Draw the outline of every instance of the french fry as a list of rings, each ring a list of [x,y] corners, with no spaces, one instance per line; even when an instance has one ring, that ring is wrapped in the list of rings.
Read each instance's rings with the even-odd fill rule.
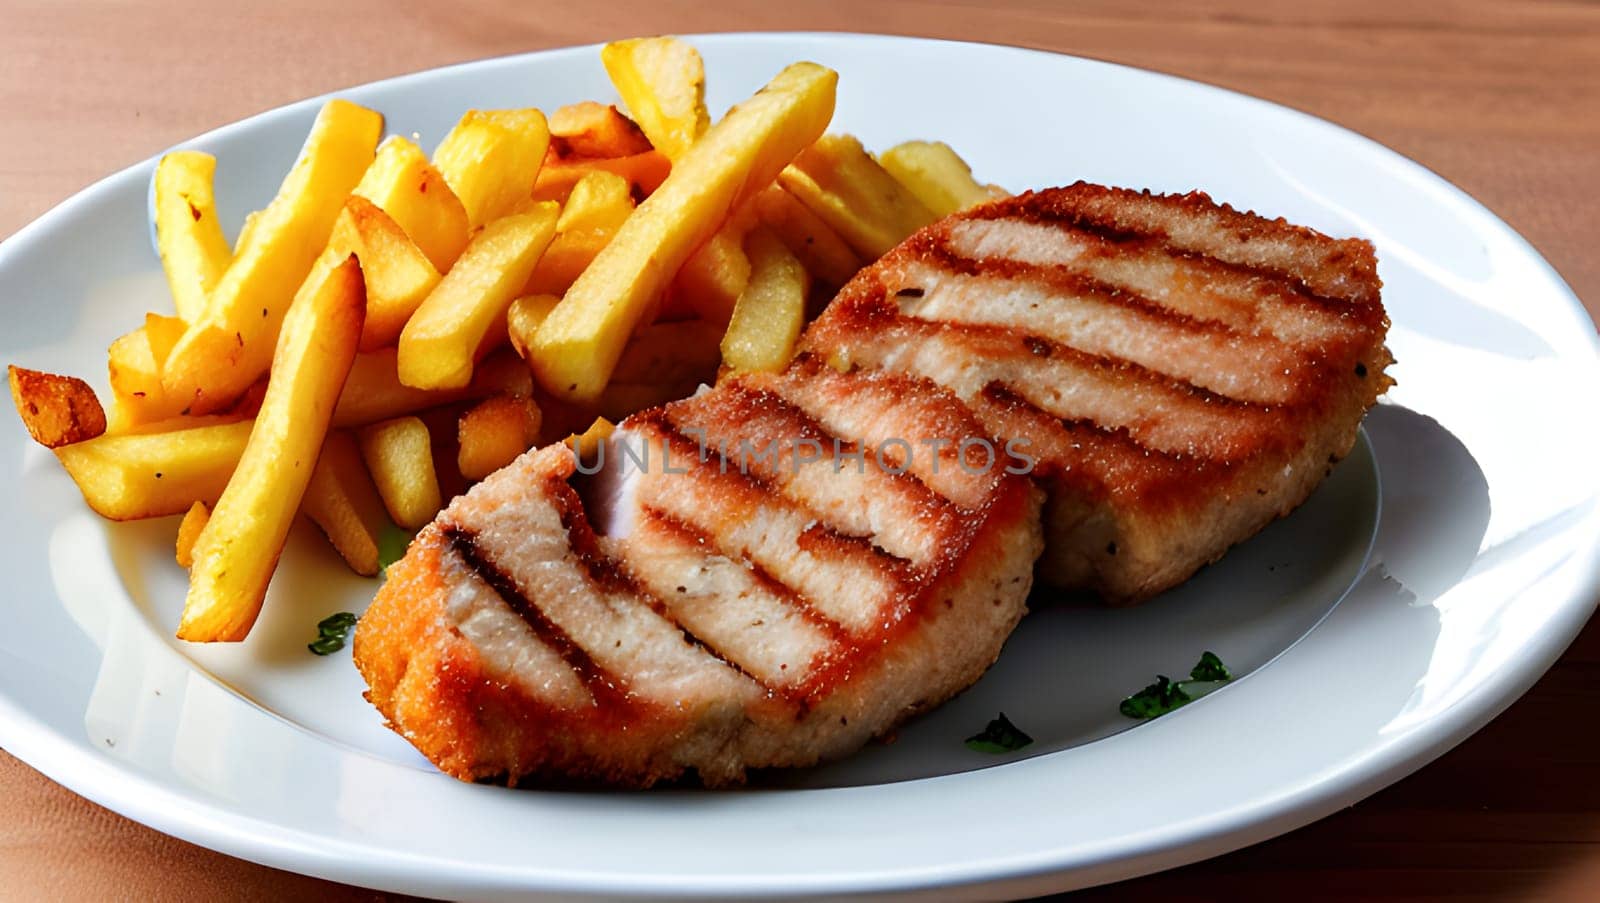
[[[853,136],[830,134],[801,152],[780,176],[780,183],[868,260],[878,258],[914,232],[938,217],[871,157]]]
[[[552,146],[560,157],[615,158],[648,152],[653,148],[638,125],[619,112],[615,106],[586,101],[558,108],[549,118]]]
[[[752,270],[748,287],[739,298],[721,345],[723,362],[735,371],[777,371],[792,359],[805,316],[805,307],[809,289],[807,273],[799,261],[771,231],[758,227],[745,239]]]
[[[251,228],[249,236],[181,340],[175,345],[163,369],[163,386],[175,402],[199,415],[222,410],[268,370],[286,311],[324,248],[345,199],[372,161],[383,118],[376,112],[336,99],[323,107],[309,136],[303,154],[284,181],[277,196]]]
[[[565,292],[616,232],[634,209],[628,180],[616,174],[601,169],[586,174],[574,187],[563,206],[556,224],[556,236],[537,264],[527,288],[531,293],[560,295]]]
[[[237,257],[241,250],[253,240],[254,230],[262,218],[265,210],[256,210],[246,214],[234,243],[231,256]]]
[[[508,214],[530,195],[549,144],[548,124],[543,114],[536,109],[468,111],[434,151],[433,162],[464,206],[472,227],[481,226]]]
[[[501,392],[526,395],[532,391],[532,377],[525,363],[509,349],[496,351],[486,356],[474,369],[472,381],[463,389],[423,390],[401,384],[398,373],[397,348],[385,348],[358,354],[348,376],[333,417],[334,427],[361,426],[441,405],[482,398]]]
[[[402,383],[416,388],[439,389],[463,388],[470,383],[474,365],[487,338],[497,326],[503,330],[506,309],[527,283],[537,261],[554,236],[558,210],[554,203],[539,203],[531,212],[504,217],[489,224],[471,241],[454,268],[429,295],[405,325],[399,339],[398,372]]]
[[[360,449],[385,507],[396,525],[411,530],[419,529],[430,521],[442,507],[442,498],[436,473],[428,428],[420,418],[408,415],[363,427],[359,434]]]
[[[363,280],[358,262],[350,256],[301,288],[286,315],[272,363],[273,376],[241,457],[195,545],[189,588],[177,636],[195,642],[238,641],[247,635],[260,611],[269,582],[323,444],[334,407],[357,350],[365,308]]]
[[[206,305],[206,298],[215,287],[233,256],[216,214],[213,185],[216,160],[211,155],[192,150],[181,150],[164,155],[157,166],[153,180],[156,234],[159,254],[178,317],[187,320],[198,317]]]
[[[674,160],[680,159],[709,127],[709,115],[704,101],[705,75],[702,58],[692,46],[674,37],[650,37],[613,42],[602,47],[601,59],[613,84],[638,125],[652,145]]]
[[[893,147],[879,155],[878,159],[883,168],[939,218],[994,199],[989,187],[980,184],[972,176],[970,167],[949,145],[942,142],[908,141]]]
[[[529,360],[542,386],[558,398],[588,400],[598,398],[630,334],[661,293],[666,281],[697,247],[721,227],[728,214],[770,183],[780,169],[824,130],[833,113],[837,73],[812,63],[796,63],[783,70],[764,90],[734,108],[678,161],[665,183],[639,207],[576,282],[539,329]]]
[[[464,413],[459,419],[457,431],[458,444],[457,465],[462,475],[470,480],[480,480],[509,463],[537,442],[541,421],[539,408],[531,399],[522,396],[498,395],[482,401]]]
[[[162,380],[162,371],[172,349],[188,328],[181,319],[148,312],[143,326],[114,340],[108,351],[108,372],[113,398],[109,431],[120,432],[134,425],[166,419],[182,412],[182,402],[167,395]]]
[[[467,244],[470,228],[466,210],[443,176],[414,142],[401,136],[390,136],[379,146],[374,160],[362,176],[353,193],[369,200],[393,219],[426,255],[439,273],[448,271]]]
[[[724,331],[719,323],[702,320],[683,320],[649,324],[638,329],[628,342],[612,375],[613,382],[634,383],[668,382],[674,383],[714,381],[721,358],[719,345]]]
[[[835,288],[844,286],[865,264],[861,257],[832,229],[780,185],[773,185],[756,196],[755,207],[759,220],[775,232],[790,250],[820,282]]]
[[[508,309],[506,317],[509,337],[513,348],[520,357],[526,358],[529,347],[539,327],[560,300],[557,296],[546,294],[537,294],[522,297],[515,300]]]
[[[751,272],[751,264],[743,249],[743,241],[747,226],[739,217],[730,219],[685,261],[670,285],[667,306],[676,311],[687,311],[702,319],[721,324],[726,324],[740,295],[748,284]]]
[[[634,211],[635,206],[627,179],[615,173],[604,170],[594,170],[585,174],[574,186],[562,208],[557,223],[557,232],[562,234],[584,231],[599,231],[615,233]]]
[[[575,433],[563,440],[580,458],[586,461],[592,460],[598,455],[599,446],[610,438],[615,429],[615,424],[603,417],[597,417],[583,433]]]
[[[95,438],[106,431],[106,415],[92,388],[81,379],[22,368],[13,365],[8,367],[8,376],[13,402],[30,436],[41,445],[54,449]]]
[[[360,348],[366,351],[394,344],[406,323],[441,279],[440,273],[421,249],[388,214],[361,195],[352,195],[342,211],[329,240],[329,248],[338,253],[354,253],[360,261],[366,284],[367,308]]]
[[[195,543],[209,519],[209,510],[205,502],[197,500],[184,515],[180,523],[175,544],[175,558],[177,563],[186,570],[192,567],[194,558],[193,551]]]
[[[356,439],[348,431],[334,430],[328,433],[305,491],[301,507],[306,516],[321,529],[340,556],[355,573],[365,576],[377,576],[379,569],[378,539],[388,522],[384,506],[366,469]]]
[[[532,194],[533,200],[566,202],[571,191],[584,176],[594,172],[609,172],[623,177],[629,182],[631,194],[636,197],[645,197],[653,193],[670,173],[672,163],[657,149],[626,157],[594,159],[582,158],[560,159],[548,154],[537,176]]]
[[[55,449],[56,455],[92,510],[108,519],[120,521],[182,514],[197,501],[214,502],[222,493],[242,454],[253,424],[249,421],[218,422],[220,418],[176,418],[158,423],[143,425],[126,434],[107,435]]]

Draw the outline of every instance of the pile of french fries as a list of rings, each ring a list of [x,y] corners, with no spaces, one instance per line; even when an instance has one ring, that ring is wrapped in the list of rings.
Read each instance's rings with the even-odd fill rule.
[[[215,214],[212,156],[181,150],[162,157],[154,177],[157,246],[175,306],[171,314],[152,313],[109,347],[110,414],[83,380],[11,367],[13,400],[33,438],[53,450],[94,511],[114,520],[182,515],[175,554],[191,577],[178,637],[199,642],[243,640],[255,621],[290,527],[299,513],[317,525],[354,572],[376,576],[383,532],[420,529],[454,496],[535,445],[567,437],[580,453],[605,437],[611,420],[691,392],[723,370],[774,370],[787,364],[809,313],[861,268],[924,224],[1004,193],[975,181],[965,163],[944,143],[908,142],[874,157],[850,136],[825,134],[833,112],[837,73],[812,63],[795,63],[713,125],[704,103],[704,62],[690,45],[664,36],[611,43],[600,54],[628,114],[592,100],[557,109],[468,111],[428,157],[413,139],[384,134],[381,114],[338,99],[322,107],[298,160],[269,206],[249,216],[231,247]]]

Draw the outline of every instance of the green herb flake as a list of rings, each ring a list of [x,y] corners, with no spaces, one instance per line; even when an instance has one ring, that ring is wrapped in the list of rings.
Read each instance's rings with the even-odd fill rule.
[[[1163,675],[1158,675],[1156,682],[1149,685],[1121,702],[1119,709],[1124,716],[1135,719],[1150,719],[1166,714],[1190,702],[1195,698],[1188,690],[1191,685],[1223,683],[1233,680],[1232,673],[1216,654],[1207,650],[1192,669],[1188,680],[1174,681]]]
[[[387,568],[402,558],[407,550],[413,538],[413,534],[392,524],[385,524],[378,537],[378,543],[380,575],[386,577]]]
[[[1190,673],[1191,680],[1209,682],[1228,681],[1232,679],[1232,674],[1219,658],[1213,652],[1205,651]]]
[[[1167,713],[1192,701],[1192,697],[1182,688],[1181,682],[1174,682],[1164,675],[1158,675],[1156,682],[1122,701],[1119,709],[1123,715],[1131,718],[1142,719],[1154,718]]]
[[[349,632],[359,620],[355,614],[348,612],[340,612],[329,616],[318,623],[318,638],[307,645],[307,649],[320,656],[328,655],[343,649],[346,644]]]
[[[983,732],[966,739],[966,745],[975,751],[993,754],[1000,754],[1020,750],[1033,742],[1033,738],[1015,726],[1002,712],[994,719],[990,721]]]

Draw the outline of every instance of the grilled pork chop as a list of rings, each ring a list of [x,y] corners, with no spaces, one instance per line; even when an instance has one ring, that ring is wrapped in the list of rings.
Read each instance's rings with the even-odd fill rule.
[[[1363,414],[1392,382],[1384,372],[1390,362],[1373,246],[1218,206],[1203,194],[1159,196],[1080,183],[984,205],[926,228],[857,275],[806,333],[802,348],[843,368],[874,368],[931,379],[957,392],[994,436],[1025,442],[1048,497],[1040,578],[1057,586],[1089,590],[1113,602],[1134,603],[1175,585],[1301,502],[1353,444]]]
[[[1042,493],[1026,478],[994,470],[971,473],[923,445],[910,455],[875,454],[882,440],[930,435],[982,436],[985,431],[952,395],[922,380],[881,373],[846,375],[808,363],[780,375],[734,378],[695,397],[636,415],[618,427],[605,476],[629,467],[621,489],[574,479],[578,462],[564,445],[531,452],[455,500],[415,541],[361,621],[353,649],[373,702],[395,728],[444,771],[464,779],[570,778],[641,787],[693,771],[709,786],[737,782],[749,767],[806,765],[848,753],[915,712],[937,704],[970,684],[991,664],[1023,611],[1041,541],[1038,519]],[[771,445],[803,438],[827,449],[830,458],[794,465],[786,458],[814,456],[813,446]],[[858,457],[831,458],[836,438],[843,453],[874,449]]]

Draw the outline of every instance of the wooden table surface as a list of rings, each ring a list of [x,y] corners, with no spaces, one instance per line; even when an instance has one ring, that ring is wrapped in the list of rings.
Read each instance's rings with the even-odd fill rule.
[[[7,235],[90,182],[199,132],[302,97],[374,79],[463,60],[646,33],[794,29],[906,33],[1039,47],[1175,73],[1278,101],[1356,129],[1420,161],[1476,196],[1534,242],[1596,314],[1600,306],[1600,6],[1588,3],[1457,0],[1414,5],[1383,0],[1197,0],[1181,3],[929,0],[707,4],[669,0],[561,4],[552,2],[276,2],[237,12],[167,0],[128,3],[0,0],[0,127],[9,144],[0,161],[0,236]],[[1311,827],[1216,860],[1095,892],[1108,897],[1448,896],[1600,899],[1600,738],[1593,701],[1600,670],[1599,624],[1591,626],[1531,693],[1481,733],[1409,779]],[[0,896],[157,899],[378,896],[228,858],[158,834],[82,800],[0,752]]]

